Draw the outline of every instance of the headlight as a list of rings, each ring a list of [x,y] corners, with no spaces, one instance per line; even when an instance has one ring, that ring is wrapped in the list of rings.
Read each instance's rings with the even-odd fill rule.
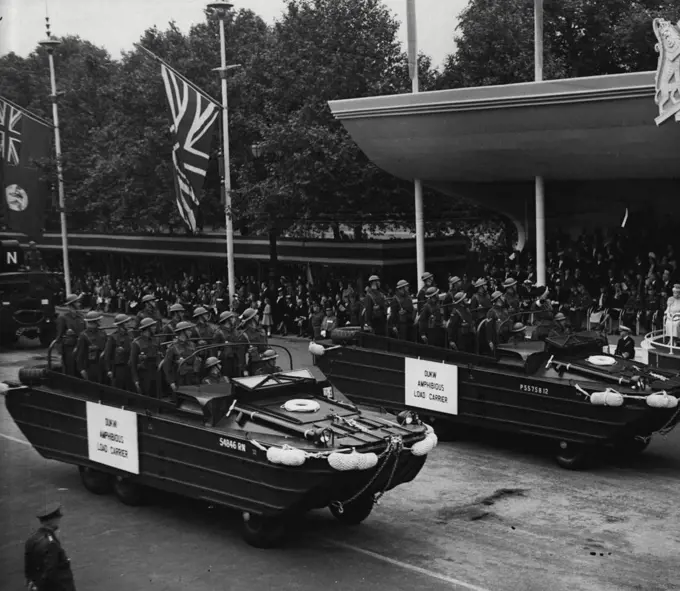
[[[334,442],[334,434],[332,430],[328,428],[322,429],[311,429],[307,430],[304,435],[306,439],[310,439],[314,441],[315,445],[319,446],[328,447],[332,447]]]
[[[420,424],[419,416],[415,412],[408,410],[400,412],[397,416],[397,420],[400,425],[405,425]]]
[[[48,299],[42,299],[41,302],[42,305],[49,305],[49,303],[50,303]]]

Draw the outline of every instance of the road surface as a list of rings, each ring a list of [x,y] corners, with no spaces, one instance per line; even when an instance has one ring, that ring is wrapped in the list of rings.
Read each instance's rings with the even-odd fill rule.
[[[61,538],[72,562],[78,589],[118,590],[269,591],[274,589],[312,591],[323,589],[394,591],[412,589],[478,591],[668,591],[680,589],[680,503],[680,430],[653,442],[642,457],[625,465],[606,457],[587,472],[567,472],[557,467],[547,450],[537,449],[536,441],[498,441],[481,434],[443,443],[432,453],[418,479],[387,494],[363,526],[344,528],[326,511],[314,511],[298,527],[282,550],[256,550],[241,540],[238,514],[160,493],[151,506],[133,508],[122,505],[112,496],[95,496],[82,489],[76,467],[43,459],[32,449],[0,403],[0,589],[19,589],[23,583],[23,543],[37,524],[33,514],[46,498],[61,500],[65,509]],[[22,340],[19,350],[0,352],[0,381],[13,380],[21,366],[44,362],[45,350]],[[311,360],[302,340],[275,341],[291,347],[297,366],[310,366]]]

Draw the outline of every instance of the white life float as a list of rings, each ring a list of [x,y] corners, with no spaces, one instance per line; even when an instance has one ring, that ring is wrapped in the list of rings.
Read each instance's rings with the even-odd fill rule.
[[[616,364],[617,362],[615,358],[610,356],[604,355],[594,355],[587,358],[587,361],[592,364],[598,366],[610,366]]]
[[[364,453],[359,453],[354,450],[349,453],[332,452],[328,457],[329,465],[336,470],[340,471],[363,470],[373,469],[378,463],[378,457],[374,452]]]
[[[311,413],[316,412],[320,409],[320,405],[317,401],[313,400],[303,399],[291,399],[281,406],[287,411],[290,412],[294,412]]]
[[[594,392],[591,394],[590,399],[591,404],[595,405],[612,406],[622,406],[624,402],[624,398],[622,394],[613,390],[607,389],[606,391]]]
[[[324,346],[316,343],[312,341],[309,345],[308,348],[309,353],[314,356],[323,356],[325,352],[325,350]]]
[[[431,451],[436,447],[438,443],[438,439],[434,431],[428,431],[426,437],[422,440],[414,444],[411,448],[411,453],[416,456],[422,456],[427,454]]]
[[[648,405],[653,408],[674,408],[678,406],[678,400],[675,396],[669,395],[665,393],[654,393],[647,396],[646,401]]]
[[[271,447],[267,450],[267,458],[271,463],[291,466],[300,466],[305,463],[306,456],[304,451],[289,446],[283,447],[285,448]]]

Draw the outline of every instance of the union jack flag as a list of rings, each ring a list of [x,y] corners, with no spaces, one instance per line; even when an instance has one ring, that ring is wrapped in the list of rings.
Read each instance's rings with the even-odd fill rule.
[[[21,144],[22,112],[0,99],[0,159],[7,162],[9,166],[20,166]]]
[[[197,196],[203,187],[209,161],[209,152],[218,113],[217,106],[170,68],[163,64],[161,70],[173,122],[170,128],[174,135],[175,141],[172,154],[177,203],[180,214],[191,231],[195,232],[197,227],[196,216],[198,212],[199,200]]]

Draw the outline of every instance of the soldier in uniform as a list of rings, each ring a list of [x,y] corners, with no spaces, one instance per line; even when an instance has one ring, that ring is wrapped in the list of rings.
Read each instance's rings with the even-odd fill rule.
[[[380,290],[380,278],[376,275],[372,275],[369,279],[369,285],[364,302],[364,325],[366,329],[370,329],[378,336],[387,336],[387,303],[384,295]]]
[[[204,347],[213,343],[215,338],[216,327],[209,322],[210,313],[204,306],[200,306],[194,309],[193,319],[196,324],[192,334],[192,340],[195,344],[197,349]],[[201,368],[210,353],[207,351],[200,351],[196,356],[199,361]]]
[[[521,305],[520,298],[517,292],[516,285],[517,287],[517,280],[513,278],[509,278],[504,281],[502,286],[504,291],[504,301],[510,315],[514,315],[521,311]]]
[[[228,310],[229,306],[229,299],[228,295],[225,290],[224,285],[222,281],[217,281],[216,283],[217,287],[212,297],[211,306],[215,309],[218,316],[222,314],[223,312]]]
[[[331,303],[327,303],[325,309],[325,315],[322,321],[320,329],[320,335],[322,339],[330,338],[332,331],[336,328],[338,324],[338,320],[335,314],[335,311]]]
[[[396,284],[396,292],[390,304],[390,316],[389,314],[391,336],[395,336],[399,339],[415,342],[415,311],[412,299],[409,290],[409,283],[402,279]]]
[[[486,316],[491,307],[491,302],[486,287],[488,282],[483,278],[479,278],[473,285],[476,291],[472,297],[470,303],[470,309],[477,326]]]
[[[268,348],[268,342],[266,334],[262,328],[257,324],[257,311],[251,308],[244,311],[240,318],[241,323],[239,327],[241,331],[239,338],[246,346],[249,359],[246,365],[249,375],[254,375],[253,373],[262,361],[261,356]]]
[[[175,331],[176,337],[174,342],[169,346],[162,364],[165,377],[173,392],[176,392],[179,386],[193,384],[200,369],[200,362],[195,355],[188,362],[184,362],[195,353],[196,348],[191,339],[195,326],[189,322],[183,321],[177,324]]]
[[[228,383],[228,379],[222,375],[222,367],[218,357],[211,356],[206,360],[204,368],[208,373],[201,383],[207,385],[213,385],[225,383]]]
[[[554,317],[553,324],[548,335],[549,339],[550,338],[565,336],[571,333],[571,331],[567,324],[567,318],[562,312],[558,312]]]
[[[502,343],[509,341],[511,331],[511,326],[509,320],[510,316],[504,304],[502,291],[495,291],[491,297],[492,308],[487,313],[487,318],[492,321],[486,325],[490,330],[494,330],[493,337],[489,339]]]
[[[474,328],[474,321],[470,312],[464,304],[466,297],[465,292],[459,291],[454,296],[452,302],[452,312],[446,326],[447,340],[451,349],[470,353],[474,352],[475,339]]]
[[[80,335],[86,328],[84,319],[79,312],[81,305],[81,295],[70,294],[65,300],[65,304],[69,310],[58,318],[56,324],[56,339],[59,344],[60,342],[63,370],[66,375],[77,376],[75,354],[75,349]]]
[[[432,273],[426,272],[420,277],[423,283],[423,287],[418,291],[417,296],[417,310],[419,315],[422,311],[423,307],[428,299],[426,294],[428,289],[434,286],[434,277]]]
[[[52,504],[44,508],[37,516],[40,523],[39,529],[30,536],[25,545],[25,564],[24,568],[27,590],[32,591],[75,591],[74,579],[69,560],[66,555],[56,534],[63,515],[59,504]]]
[[[443,320],[441,308],[439,301],[439,290],[433,286],[427,289],[426,293],[427,299],[419,315],[418,322],[420,337],[423,343],[433,346],[441,347],[445,347],[445,333],[443,325]]]
[[[102,355],[106,346],[107,336],[104,330],[100,328],[100,322],[103,317],[101,313],[94,311],[89,311],[85,317],[86,329],[79,336],[76,351],[76,361],[77,367],[80,377],[87,380],[99,383],[104,383],[104,376]]]
[[[635,356],[635,344],[633,339],[631,336],[631,329],[624,325],[620,325],[619,330],[621,334],[621,338],[618,340],[614,355],[628,360],[634,360]]]
[[[275,360],[279,357],[274,350],[268,349],[262,354],[261,359],[262,362],[259,366],[255,371],[254,375],[264,375],[276,373],[281,372],[281,368],[275,365]]]
[[[449,288],[442,303],[443,315],[445,321],[448,321],[453,311],[453,299],[458,292],[463,291],[462,286],[462,280],[457,276],[449,276]]]
[[[508,343],[516,347],[518,346],[526,340],[526,326],[521,322],[515,322],[512,327],[511,332],[510,330],[511,335]]]
[[[219,321],[219,325],[215,332],[214,342],[218,344],[224,343],[229,345],[220,350],[219,357],[223,374],[228,377],[239,377],[243,375],[243,369],[245,365],[245,347],[233,345],[239,341],[239,335],[236,330],[237,315],[231,311],[225,311],[220,314]]]
[[[157,375],[158,369],[159,348],[156,337],[154,339],[154,332],[156,328],[156,321],[151,318],[145,318],[140,323],[138,328],[140,335],[131,343],[131,348],[129,364],[132,381],[137,392],[149,396],[156,397],[156,392]]]
[[[168,312],[170,315],[170,319],[163,327],[161,333],[163,342],[174,340],[174,332],[178,323],[185,319],[184,317],[186,310],[184,306],[179,303],[175,303],[168,308]]]
[[[132,378],[130,367],[130,359],[132,343],[132,336],[128,329],[132,319],[128,316],[124,314],[118,314],[114,320],[114,324],[117,328],[116,332],[108,336],[103,358],[108,378],[112,386],[125,390],[133,390]]]
[[[137,313],[135,329],[139,331],[140,324],[144,318],[152,318],[156,323],[156,333],[160,332],[162,328],[162,317],[156,303],[156,296],[152,294],[143,295],[142,302],[143,308]]]
[[[533,303],[531,307],[534,317],[534,323],[536,326],[532,336],[533,340],[544,340],[551,332],[553,325],[553,308],[552,303],[549,297],[550,293],[549,288],[542,286],[536,286],[535,293],[538,297]]]

